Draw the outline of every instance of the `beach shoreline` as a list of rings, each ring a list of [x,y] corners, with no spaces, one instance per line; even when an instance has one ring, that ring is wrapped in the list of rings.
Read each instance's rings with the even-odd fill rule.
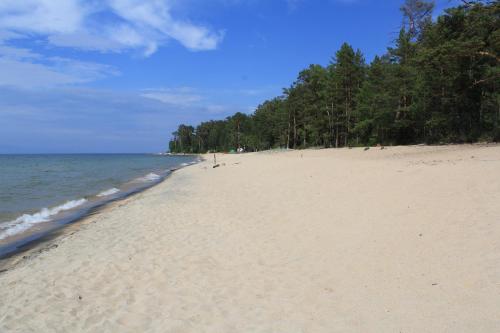
[[[55,214],[45,221],[40,221],[22,232],[19,232],[0,240],[0,272],[5,271],[7,266],[12,266],[11,262],[18,262],[20,258],[30,257],[34,253],[43,251],[60,237],[65,235],[64,229],[79,223],[88,217],[99,213],[109,206],[122,201],[149,189],[164,181],[176,171],[188,166],[195,164],[203,159],[199,155],[197,161],[190,161],[170,168],[159,175],[154,173],[150,173],[145,176],[130,180],[121,184],[120,189],[114,188],[84,198],[79,200],[67,201],[65,205],[78,201],[82,201],[82,205],[78,205],[68,210],[63,210],[59,213]],[[51,209],[55,210],[64,205],[61,205]],[[152,174],[156,178],[147,178]],[[50,209],[45,208],[40,211],[46,210],[50,211]],[[192,155],[193,158],[198,155]],[[24,215],[31,217],[33,215]]]
[[[220,168],[213,168],[211,153],[203,162],[178,170],[156,186],[106,207],[65,230],[63,236],[45,244],[43,248],[0,274],[0,331],[145,332],[400,332],[497,332],[500,326],[496,313],[500,305],[500,267],[500,227],[497,222],[500,211],[500,181],[497,176],[500,162],[500,145],[454,145],[450,146],[424,146],[264,152],[235,155],[216,154]]]
[[[186,167],[194,165],[190,164],[170,169],[168,174],[159,181],[150,185],[146,184],[142,187],[133,190],[115,197],[108,201],[104,201],[82,212],[77,211],[69,215],[66,223],[59,223],[53,227],[43,232],[35,232],[32,234],[22,235],[18,242],[23,245],[17,246],[14,243],[14,249],[0,256],[0,274],[14,268],[26,260],[30,260],[42,253],[58,247],[58,242],[70,235],[74,235],[83,227],[93,222],[93,218],[123,205],[134,197],[166,181],[177,171]],[[201,162],[204,158],[200,155],[191,155],[194,157],[198,156]]]

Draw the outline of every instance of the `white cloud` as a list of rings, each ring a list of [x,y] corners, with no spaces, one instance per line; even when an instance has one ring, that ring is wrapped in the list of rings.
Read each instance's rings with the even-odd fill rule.
[[[88,88],[63,87],[43,89],[32,89],[0,86],[0,116],[3,128],[0,132],[0,153],[67,152],[152,152],[165,150],[171,133],[182,123],[195,124],[217,117],[222,118],[238,111],[245,112],[245,108],[239,107],[207,106],[202,104],[187,108],[176,106],[141,96],[141,92],[100,90]],[[192,88],[174,88],[175,91],[193,92]]]
[[[51,85],[62,85],[80,82],[79,79],[67,74],[58,72],[49,68],[49,67],[39,64],[27,62],[24,62],[13,59],[0,58],[0,71],[2,74],[0,77],[0,85],[30,87],[42,87],[48,84]]]
[[[203,99],[201,95],[194,93],[193,89],[186,87],[181,88],[173,88],[165,89],[147,90],[140,96],[162,102],[167,104],[184,107],[191,106],[195,105]]]
[[[4,58],[19,59],[17,60],[26,59],[34,59],[42,57],[38,54],[33,52],[29,49],[23,48],[12,47],[0,44],[0,57]]]
[[[0,86],[35,87],[44,87],[57,86],[82,83],[93,81],[107,76],[120,74],[113,67],[97,63],[80,61],[61,57],[47,57],[24,48],[20,48],[12,47],[0,44],[0,80]]]
[[[189,49],[195,51],[216,49],[223,38],[223,31],[214,31],[208,27],[172,17],[171,12],[171,5],[175,0],[114,0],[94,1],[72,0],[59,1],[49,0],[1,0],[0,5],[0,40],[9,38],[16,34],[33,35],[46,38],[49,44],[62,47],[68,47],[105,52],[119,52],[131,49],[140,49],[147,56],[155,52],[158,47],[173,39]]]
[[[0,28],[22,32],[47,34],[52,33],[69,33],[75,31],[81,26],[87,11],[85,6],[81,5],[79,1],[74,0],[66,1],[42,0],[3,0],[0,4]]]
[[[144,89],[139,96],[149,99],[161,102],[170,106],[175,106],[181,109],[203,107],[209,114],[229,114],[235,110],[239,110],[243,112],[249,112],[255,110],[255,108],[242,108],[241,105],[233,104],[229,101],[237,95],[237,99],[244,98],[253,100],[257,98],[260,100],[262,98],[279,94],[280,87],[267,86],[259,88],[235,89],[198,89],[190,87]]]
[[[44,41],[53,46],[73,48],[83,50],[105,52],[122,52],[128,50],[138,50],[146,56],[153,54],[162,45],[171,40],[176,40],[187,48],[194,51],[216,49],[223,37],[222,33],[213,31],[209,28],[172,17],[170,5],[173,0],[66,0],[62,1],[50,0],[0,0],[0,84],[26,87],[55,86],[84,83],[118,73],[111,66],[65,58],[45,56],[26,48],[14,47],[13,40],[22,38],[37,42]],[[175,100],[175,95],[168,96],[163,92],[163,99]],[[187,101],[195,101],[189,98],[184,96]],[[159,95],[153,94],[157,99]]]
[[[118,41],[113,41],[106,37],[94,35],[84,32],[75,32],[77,33],[65,34],[61,34],[51,35],[47,37],[48,41],[51,45],[63,47],[70,47],[89,51],[112,52],[119,52],[124,49],[124,45]]]
[[[170,37],[176,40],[189,49],[194,50],[211,50],[216,48],[223,36],[222,32],[211,32],[208,28],[183,21],[173,19],[170,14],[170,9],[168,1],[151,0],[149,1],[125,0],[109,0],[109,5],[113,12],[125,20],[130,24],[129,28],[138,30],[146,33],[140,35],[149,35],[152,37],[147,40],[152,44],[158,43],[158,39]]]
[[[5,43],[3,41],[10,40],[22,38],[26,37],[22,35],[11,31],[1,30],[0,28],[0,45]]]

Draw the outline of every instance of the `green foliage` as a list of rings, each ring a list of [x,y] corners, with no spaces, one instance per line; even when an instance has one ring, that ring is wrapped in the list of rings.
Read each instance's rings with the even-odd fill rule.
[[[210,151],[228,151],[243,148],[250,151],[278,148],[337,147],[357,145],[464,142],[483,140],[500,140],[500,70],[498,64],[500,57],[500,4],[496,1],[467,1],[461,6],[449,9],[433,23],[431,19],[433,1],[406,0],[401,9],[404,16],[404,24],[394,45],[382,56],[376,57],[368,67],[361,52],[344,43],[334,56],[328,66],[312,65],[300,72],[295,82],[278,97],[261,104],[252,115],[238,113],[224,120],[204,122],[196,127],[180,125],[169,145],[171,152],[202,153]]]

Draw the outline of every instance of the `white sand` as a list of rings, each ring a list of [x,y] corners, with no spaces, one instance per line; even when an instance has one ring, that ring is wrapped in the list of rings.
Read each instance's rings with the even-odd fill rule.
[[[73,234],[55,241],[59,246],[28,259],[0,275],[0,332],[285,332],[500,332],[500,147],[453,146],[449,147],[397,147],[380,150],[347,149],[217,156],[223,167],[212,169],[209,161],[183,169],[163,183],[90,218]]]

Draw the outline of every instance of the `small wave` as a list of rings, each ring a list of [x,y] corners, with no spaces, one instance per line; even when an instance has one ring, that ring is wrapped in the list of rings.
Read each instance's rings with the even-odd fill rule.
[[[145,181],[155,181],[160,179],[161,178],[158,174],[152,173],[150,173],[145,176],[141,178],[140,179],[140,180]]]
[[[97,197],[103,197],[111,195],[116,193],[120,191],[120,190],[116,188],[113,188],[106,190],[98,194]]]
[[[69,210],[75,208],[83,204],[88,201],[85,199],[75,200],[69,201],[59,206],[52,208],[44,208],[40,211],[34,214],[25,214],[12,221],[8,222],[1,226],[3,230],[0,231],[0,240],[1,240],[19,233],[26,230],[30,228],[37,223],[46,222],[50,221],[51,217],[63,211]]]
[[[190,164],[186,163],[182,163],[181,166],[187,166]]]

